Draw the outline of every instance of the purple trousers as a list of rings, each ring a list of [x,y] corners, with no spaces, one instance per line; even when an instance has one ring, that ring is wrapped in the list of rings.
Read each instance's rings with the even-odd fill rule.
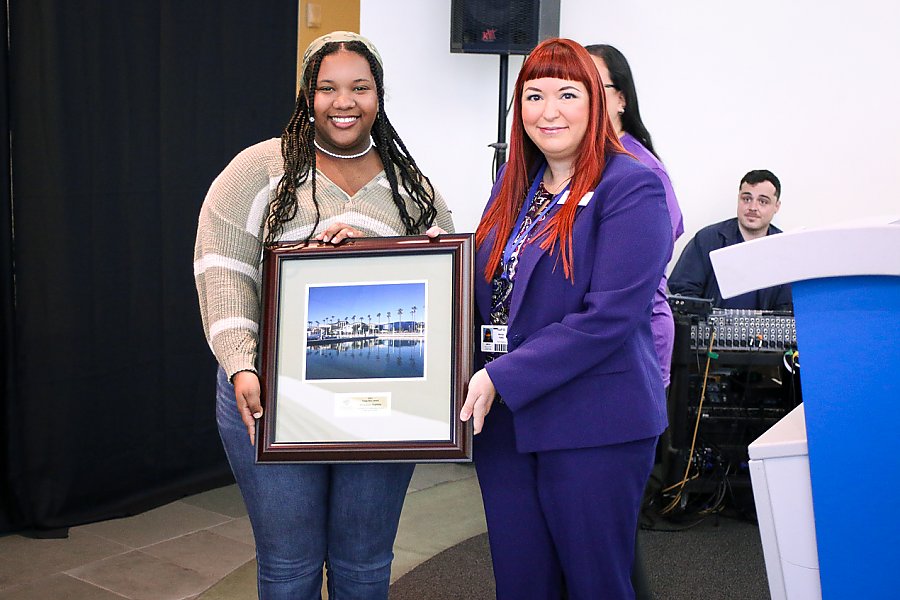
[[[512,415],[507,406],[495,403],[487,418],[483,431],[475,438],[474,457],[485,508],[498,600],[559,600],[565,591],[569,600],[634,599],[631,577],[636,529],[643,492],[654,462],[656,437],[607,446],[528,453],[516,452]]]

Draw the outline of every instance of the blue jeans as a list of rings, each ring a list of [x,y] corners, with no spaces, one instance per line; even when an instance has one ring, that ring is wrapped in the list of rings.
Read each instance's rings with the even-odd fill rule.
[[[323,564],[327,569],[327,589],[330,600],[387,600],[394,543],[404,498],[415,465],[363,463],[349,464],[255,464],[255,447],[250,445],[246,430],[237,410],[232,386],[220,367],[217,382],[217,423],[227,456],[247,507],[256,543],[259,597],[263,600],[298,600],[321,599]]]

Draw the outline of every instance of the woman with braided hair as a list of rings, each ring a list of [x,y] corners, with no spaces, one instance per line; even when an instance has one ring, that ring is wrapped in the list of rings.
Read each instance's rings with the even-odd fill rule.
[[[329,598],[387,599],[393,546],[402,506],[414,464],[255,464],[255,420],[263,416],[256,368],[260,306],[260,258],[264,245],[284,240],[316,240],[336,244],[353,237],[452,233],[452,218],[444,202],[415,162],[385,114],[382,60],[370,40],[352,32],[333,32],[314,41],[304,54],[300,89],[294,112],[280,140],[271,139],[242,151],[213,182],[201,211],[195,249],[194,271],[206,337],[219,363],[217,390],[217,421],[225,449],[249,513],[257,548],[259,597],[266,600],[320,598],[325,565]]]

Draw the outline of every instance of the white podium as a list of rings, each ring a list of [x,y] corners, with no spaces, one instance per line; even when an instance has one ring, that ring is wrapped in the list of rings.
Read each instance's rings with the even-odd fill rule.
[[[816,229],[807,229],[771,236],[714,251],[710,256],[724,298],[761,288],[792,282],[809,462],[809,478],[799,476],[801,455],[762,458],[760,477],[771,501],[773,489],[788,485],[795,499],[776,493],[767,533],[760,525],[765,547],[776,548],[777,555],[765,558],[770,578],[783,582],[785,597],[806,599],[816,597],[793,592],[794,582],[813,578],[815,571],[805,548],[810,538],[805,531],[807,486],[811,482],[821,597],[825,600],[900,598],[896,577],[900,569],[900,519],[896,519],[900,504],[900,353],[900,214]],[[768,433],[755,443],[758,453],[772,450],[765,443]],[[793,474],[779,473],[775,486],[769,472],[770,459],[773,472],[794,469]],[[793,420],[771,435],[790,432]],[[798,546],[787,546],[782,543],[795,536]],[[774,465],[784,459],[784,469]]]
[[[821,598],[807,439],[802,403],[749,446],[749,465],[760,533],[764,552],[770,592],[772,600],[816,600]]]

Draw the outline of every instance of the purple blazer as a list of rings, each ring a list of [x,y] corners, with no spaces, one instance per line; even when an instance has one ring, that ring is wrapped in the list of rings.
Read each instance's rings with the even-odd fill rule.
[[[658,436],[667,426],[665,395],[650,325],[652,302],[672,246],[672,231],[663,187],[656,174],[628,155],[610,154],[602,179],[587,203],[579,207],[573,230],[574,283],[565,277],[559,257],[550,256],[535,243],[528,243],[521,252],[511,300],[508,335],[508,352],[485,366],[499,394],[513,412],[517,449],[526,452],[601,446]],[[489,322],[491,285],[483,276],[494,235],[489,236],[476,251],[475,296],[478,316],[483,324]],[[496,185],[489,201],[490,206],[500,186]],[[475,364],[484,364],[479,352]],[[567,203],[582,200],[569,197]],[[485,427],[491,427],[489,414]]]

